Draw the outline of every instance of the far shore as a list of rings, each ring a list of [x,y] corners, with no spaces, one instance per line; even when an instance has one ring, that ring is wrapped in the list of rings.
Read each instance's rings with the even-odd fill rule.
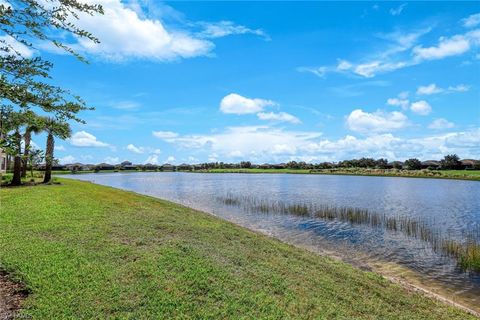
[[[480,181],[480,170],[407,170],[385,169],[357,169],[353,168],[341,169],[322,169],[318,170],[300,169],[261,169],[253,168],[249,169],[245,168],[243,169],[219,169],[197,170],[192,171],[184,170],[178,170],[174,172],[209,173],[231,173],[254,174],[309,174],[332,175],[374,176],[389,177],[422,178],[447,179]],[[87,171],[55,171],[52,173],[57,175],[72,174],[101,173],[112,173],[119,172],[123,173],[136,172],[173,172],[175,171],[141,170],[103,170],[97,171],[89,170]]]

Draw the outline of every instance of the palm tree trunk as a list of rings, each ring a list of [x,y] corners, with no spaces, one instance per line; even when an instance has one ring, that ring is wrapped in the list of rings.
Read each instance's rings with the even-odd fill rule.
[[[24,152],[22,162],[23,162],[22,167],[22,171],[21,175],[22,177],[26,177],[27,170],[28,164],[28,158],[31,141],[31,131],[28,127],[25,132],[24,139],[24,144],[25,142],[24,148]]]
[[[47,183],[50,182],[51,178],[51,174],[53,161],[54,149],[54,139],[53,135],[50,131],[48,134],[46,148],[46,158],[45,156],[46,163],[44,179],[43,183]]]
[[[19,132],[17,128],[15,134],[16,152],[14,158],[14,164],[13,177],[11,183],[12,186],[17,186],[21,185],[21,137]]]

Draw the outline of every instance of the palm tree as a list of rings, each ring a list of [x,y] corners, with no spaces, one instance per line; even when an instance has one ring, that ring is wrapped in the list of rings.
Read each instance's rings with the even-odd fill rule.
[[[29,123],[26,127],[24,135],[24,152],[22,162],[23,162],[22,167],[22,171],[21,175],[22,177],[26,177],[31,142],[31,133],[38,134],[42,129],[41,119],[37,116],[35,116],[32,112],[31,118]]]
[[[54,137],[58,137],[62,139],[65,139],[71,136],[71,130],[69,124],[63,121],[59,121],[53,118],[45,118],[43,122],[43,128],[47,133],[47,137],[45,157],[46,165],[44,178],[43,183],[47,183],[51,181],[51,176],[52,166],[54,158]]]

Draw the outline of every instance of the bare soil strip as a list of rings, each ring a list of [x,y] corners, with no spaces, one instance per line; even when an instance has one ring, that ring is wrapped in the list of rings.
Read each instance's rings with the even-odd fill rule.
[[[23,302],[28,294],[27,290],[20,284],[13,281],[9,278],[7,273],[0,271],[0,320],[10,320],[15,318],[15,314],[20,310]]]

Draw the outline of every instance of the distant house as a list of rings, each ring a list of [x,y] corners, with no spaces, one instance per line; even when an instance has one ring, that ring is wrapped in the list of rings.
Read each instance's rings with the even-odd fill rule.
[[[422,169],[435,169],[435,170],[440,168],[441,164],[439,161],[433,160],[428,160],[421,162],[421,165]]]
[[[480,167],[480,162],[479,160],[469,159],[464,159],[460,160],[463,169],[471,169],[469,170],[475,169]]]
[[[167,164],[163,164],[161,167],[161,170],[164,171],[175,171],[175,166],[171,164],[165,163]]]
[[[192,164],[193,170],[197,171],[198,170],[202,170],[203,168],[204,167],[200,164],[194,164],[193,166]]]
[[[283,169],[287,168],[287,165],[285,163],[281,163],[279,164],[275,164],[271,166],[275,169]]]
[[[6,173],[7,165],[7,157],[6,152],[5,154],[1,148],[0,149],[0,173]]]
[[[132,162],[128,161],[124,161],[119,165],[123,168],[127,166],[132,166]]]
[[[264,164],[262,164],[258,166],[258,168],[263,169],[270,169],[272,166],[270,164],[266,163]]]
[[[80,163],[74,163],[72,164],[67,164],[65,165],[65,169],[72,171],[81,171],[84,166],[84,164]]]
[[[153,171],[158,169],[158,165],[153,164],[149,163],[146,164],[142,167],[146,170],[148,170]]]
[[[403,162],[399,161],[392,161],[394,162],[390,162],[388,165],[389,168],[402,169],[404,164]]]
[[[96,166],[95,168],[99,170],[114,170],[115,168],[115,166],[110,164],[105,163],[101,163],[97,165]]]
[[[192,170],[192,166],[188,164],[184,163],[181,164],[177,166],[177,170],[184,171],[190,171]]]
[[[123,161],[121,165],[123,170],[128,171],[136,171],[138,167],[138,165],[132,165],[131,163],[127,165],[124,165],[125,161],[124,163]]]

